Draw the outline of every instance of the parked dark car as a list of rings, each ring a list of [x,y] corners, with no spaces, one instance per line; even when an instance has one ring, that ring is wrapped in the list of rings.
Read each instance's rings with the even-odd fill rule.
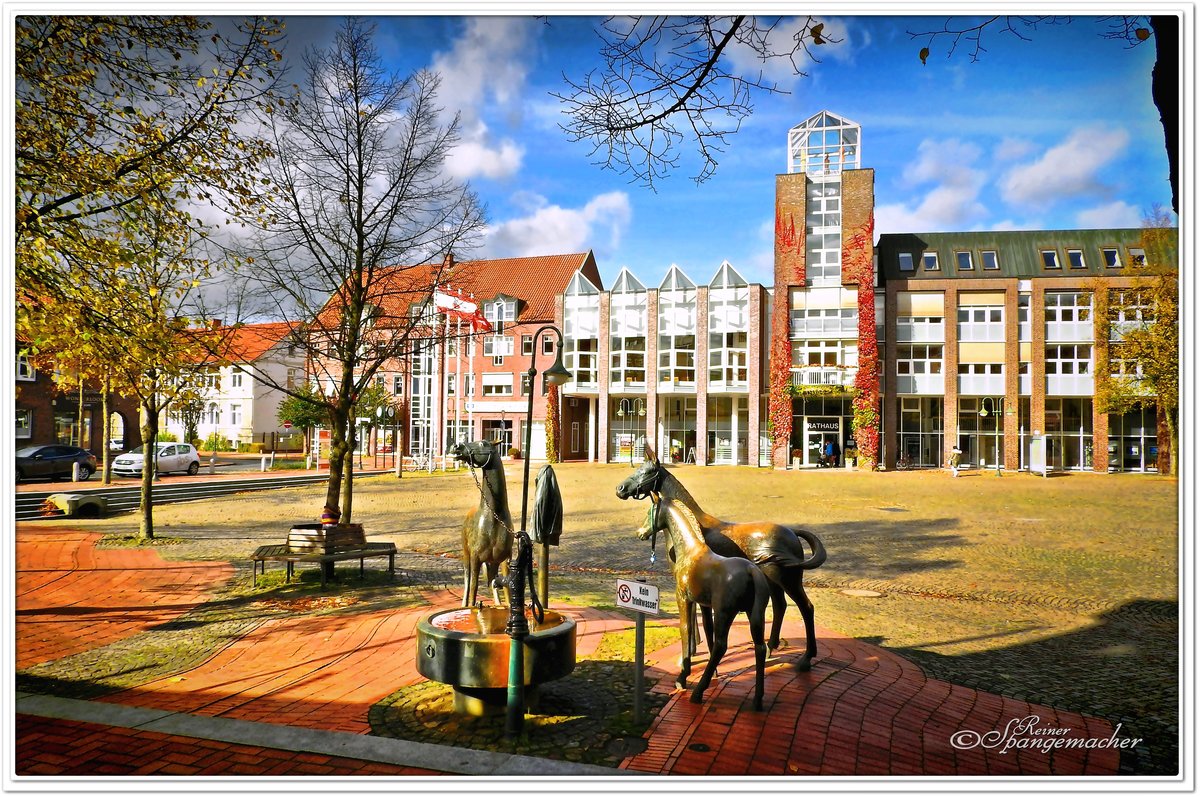
[[[56,444],[30,446],[16,450],[16,482],[19,483],[29,478],[47,478],[71,477],[74,462],[80,463],[80,479],[87,480],[98,468],[96,457],[88,451],[76,446]]]

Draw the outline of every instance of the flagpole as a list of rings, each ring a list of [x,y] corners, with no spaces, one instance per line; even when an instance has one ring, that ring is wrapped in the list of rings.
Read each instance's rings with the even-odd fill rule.
[[[456,347],[455,404],[455,442],[457,442],[461,432],[461,411],[462,395],[461,365],[464,343],[461,333],[461,316],[456,318],[456,326],[455,337]]]
[[[442,421],[440,425],[441,435],[445,436],[445,428],[450,416],[449,409],[449,392],[446,387],[445,380],[443,378],[441,387],[443,398],[443,404]],[[450,336],[450,316],[447,312],[445,323],[445,333],[443,339],[442,351],[446,351],[448,344],[447,342]],[[444,473],[446,469],[446,458],[445,453],[448,449],[448,445],[447,441],[443,440],[439,450],[443,453],[441,469]],[[448,376],[450,371],[448,361],[445,369]]]

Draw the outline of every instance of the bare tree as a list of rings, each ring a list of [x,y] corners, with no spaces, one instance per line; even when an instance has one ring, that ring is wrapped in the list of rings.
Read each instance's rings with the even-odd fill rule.
[[[817,61],[810,46],[838,40],[825,37],[824,24],[809,16],[783,44],[778,20],[744,16],[714,16],[606,18],[598,31],[605,67],[599,72],[591,71],[578,83],[564,75],[569,91],[553,95],[564,103],[571,122],[562,126],[573,141],[590,141],[599,164],[629,176],[631,181],[651,186],[679,164],[681,144],[693,138],[702,162],[694,181],[703,182],[713,174],[728,138],[752,112],[755,94],[788,93],[762,75],[739,74],[729,57],[734,48],[747,48],[759,62],[787,59],[797,75],[802,75],[797,59]]]
[[[423,70],[403,78],[385,71],[372,41],[374,27],[352,18],[345,23],[328,50],[307,52],[304,59],[305,72],[295,98],[272,117],[275,158],[268,163],[267,223],[263,226],[250,276],[275,316],[303,323],[302,343],[314,370],[331,434],[330,473],[325,503],[341,510],[343,522],[350,520],[352,481],[349,469],[355,403],[384,363],[408,357],[430,334],[428,303],[436,289],[447,281],[449,253],[474,248],[485,220],[482,208],[468,187],[445,176],[446,155],[458,138],[458,118],[445,121],[435,103],[439,77]],[[271,385],[289,395],[304,399],[300,386]]]

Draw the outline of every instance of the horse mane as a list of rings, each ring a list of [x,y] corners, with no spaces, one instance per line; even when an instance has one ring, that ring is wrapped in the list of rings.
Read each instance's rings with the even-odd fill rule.
[[[721,524],[721,521],[705,512],[679,479],[664,466],[659,465],[665,474],[659,489],[666,497],[674,500],[682,505],[700,528]],[[699,516],[703,516],[704,522],[700,522]]]

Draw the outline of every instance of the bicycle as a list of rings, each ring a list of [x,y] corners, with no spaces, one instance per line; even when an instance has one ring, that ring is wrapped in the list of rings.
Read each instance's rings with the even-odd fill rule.
[[[910,469],[915,465],[910,457],[907,453],[903,453],[897,458],[896,469],[901,471]]]
[[[416,472],[424,470],[428,470],[431,462],[430,457],[426,455],[419,454],[403,458],[404,470],[408,472]]]

